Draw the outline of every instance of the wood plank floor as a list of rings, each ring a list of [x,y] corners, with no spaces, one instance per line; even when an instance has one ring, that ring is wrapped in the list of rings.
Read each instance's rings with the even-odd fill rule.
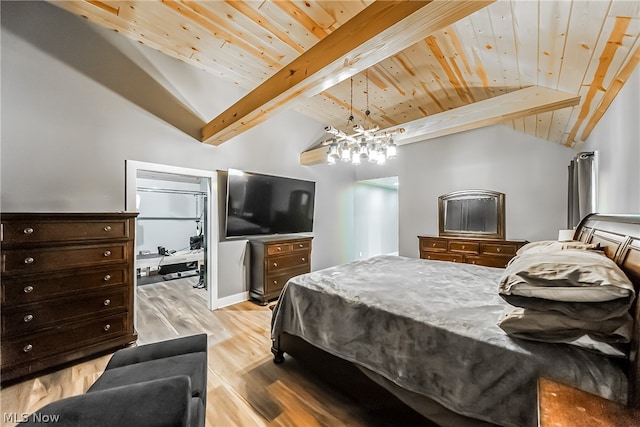
[[[194,278],[185,278],[138,287],[138,323],[139,345],[203,332],[208,334],[209,354],[208,367],[207,426],[372,426],[381,425],[374,415],[367,412],[342,395],[336,392],[299,366],[294,359],[288,357],[284,365],[275,365],[270,351],[270,328],[271,310],[248,301],[211,312],[206,306],[206,291],[192,288]],[[2,413],[30,413],[50,402],[65,397],[83,393],[103,371],[111,356],[107,355],[1,389]],[[3,416],[3,425],[12,425],[7,423]]]

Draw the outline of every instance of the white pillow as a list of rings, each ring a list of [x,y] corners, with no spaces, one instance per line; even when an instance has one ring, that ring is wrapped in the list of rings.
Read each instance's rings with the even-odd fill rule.
[[[554,252],[558,250],[572,249],[589,250],[598,250],[600,247],[598,243],[583,243],[585,242],[571,240],[565,241],[546,240],[544,241],[529,242],[516,251],[516,255],[527,253],[535,253]]]

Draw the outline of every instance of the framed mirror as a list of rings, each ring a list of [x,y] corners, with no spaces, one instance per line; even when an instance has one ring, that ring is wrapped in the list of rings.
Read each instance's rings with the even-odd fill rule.
[[[438,197],[439,223],[439,236],[497,239],[505,240],[505,194],[489,190],[463,190],[442,195]]]

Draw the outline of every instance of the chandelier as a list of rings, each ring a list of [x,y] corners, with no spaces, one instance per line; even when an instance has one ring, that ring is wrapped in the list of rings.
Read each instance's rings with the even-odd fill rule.
[[[403,128],[395,129],[391,131],[380,131],[378,126],[365,128],[370,114],[368,96],[368,75],[365,73],[366,85],[366,99],[367,107],[365,113],[365,126],[354,123],[353,108],[353,78],[351,78],[351,91],[350,114],[347,121],[346,129],[354,132],[350,134],[330,126],[325,126],[324,130],[333,136],[323,141],[322,145],[328,146],[327,157],[327,163],[334,166],[338,161],[358,165],[364,162],[374,163],[378,165],[384,165],[388,159],[394,159],[397,155],[397,146],[394,141],[393,135],[405,132]]]

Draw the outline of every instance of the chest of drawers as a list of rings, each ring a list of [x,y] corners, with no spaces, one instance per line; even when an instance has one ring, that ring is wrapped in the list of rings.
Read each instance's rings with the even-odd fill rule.
[[[136,336],[133,325],[133,268],[135,213],[2,213],[1,294],[1,358],[2,382],[13,381],[78,359],[112,350],[135,342]]]
[[[487,266],[504,268],[511,259],[515,255],[517,250],[524,245],[527,241],[516,241],[462,238],[444,237],[418,236],[419,242],[420,258],[425,259],[448,261],[475,264]]]
[[[250,276],[250,297],[257,300],[263,304],[270,300],[278,297],[284,285],[291,277],[310,272],[311,241],[313,237],[299,237],[287,238],[277,237],[275,238],[253,239],[249,240],[251,261]]]

